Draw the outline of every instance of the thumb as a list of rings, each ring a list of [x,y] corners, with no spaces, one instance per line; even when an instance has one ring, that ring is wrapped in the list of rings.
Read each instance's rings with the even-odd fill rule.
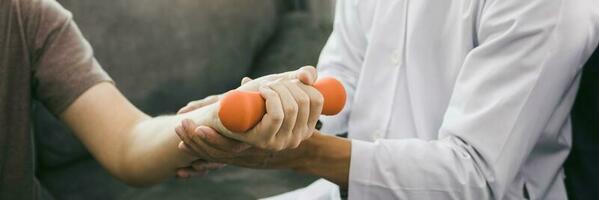
[[[317,71],[315,67],[311,66],[305,66],[295,71],[294,76],[295,74],[295,78],[299,79],[301,82],[307,85],[313,85],[317,79]]]
[[[190,102],[185,106],[178,111],[177,114],[181,114],[189,112],[200,108],[217,102],[220,98],[220,96],[218,95],[214,95],[210,96],[200,100]]]
[[[254,80],[248,77],[244,77],[241,82],[241,85],[244,85],[250,81]]]

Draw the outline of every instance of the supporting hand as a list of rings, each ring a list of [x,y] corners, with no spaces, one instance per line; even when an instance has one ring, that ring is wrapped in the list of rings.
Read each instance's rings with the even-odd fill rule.
[[[299,161],[299,156],[303,154],[301,149],[291,149],[275,152],[253,147],[245,143],[241,142],[225,137],[208,127],[204,126],[199,127],[190,120],[184,120],[181,126],[177,127],[176,132],[183,142],[179,144],[179,149],[207,161],[230,164],[244,167],[255,168],[292,168],[294,161]]]
[[[179,178],[188,178],[194,176],[200,176],[204,175],[210,171],[219,169],[225,166],[225,164],[212,162],[207,161],[202,159],[199,159],[191,163],[191,166],[181,168],[177,169],[176,176]],[[190,102],[185,106],[178,111],[177,114],[182,114],[218,102],[220,95],[212,95],[214,96],[209,96],[203,99]]]

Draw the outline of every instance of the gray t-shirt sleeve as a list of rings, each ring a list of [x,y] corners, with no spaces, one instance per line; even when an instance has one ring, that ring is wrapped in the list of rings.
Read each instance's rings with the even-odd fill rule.
[[[30,47],[32,55],[33,96],[40,101],[55,115],[59,115],[82,94],[90,88],[98,83],[107,81],[112,82],[107,73],[103,70],[93,55],[93,51],[91,46],[83,36],[77,26],[72,19],[72,14],[55,1],[51,0],[39,0],[37,8],[38,13],[34,17],[28,24],[32,31],[28,31],[30,34]]]

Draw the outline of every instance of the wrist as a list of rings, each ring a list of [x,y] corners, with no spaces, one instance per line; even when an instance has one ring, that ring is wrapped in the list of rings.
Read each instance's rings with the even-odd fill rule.
[[[299,148],[301,148],[300,155],[290,168],[295,171],[318,176],[329,180],[338,184],[343,187],[347,186],[349,174],[349,169],[351,154],[351,142],[346,139],[334,136],[324,135],[317,131],[312,137],[302,143]]]
[[[213,128],[214,128],[216,131],[218,127],[214,127],[218,124],[218,114],[219,104],[218,102],[195,110],[188,113],[183,114],[183,118],[190,119],[199,126],[207,126]]]

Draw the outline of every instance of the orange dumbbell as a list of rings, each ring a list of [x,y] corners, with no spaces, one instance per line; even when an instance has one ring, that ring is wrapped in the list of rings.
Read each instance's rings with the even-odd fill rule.
[[[233,132],[240,133],[246,132],[256,125],[262,118],[266,112],[265,101],[259,92],[252,92],[233,90],[226,93],[220,101],[220,109],[218,115],[224,127]],[[323,96],[324,100],[322,114],[327,115],[334,115],[339,113],[344,107],[346,100],[346,93],[342,84],[337,80],[333,78],[322,78],[313,85]]]

